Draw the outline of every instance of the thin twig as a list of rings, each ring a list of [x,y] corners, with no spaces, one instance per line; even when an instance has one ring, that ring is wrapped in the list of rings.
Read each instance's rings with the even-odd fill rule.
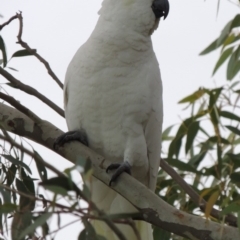
[[[13,16],[9,19],[9,20],[4,23],[0,25],[0,31],[7,25],[11,23],[13,20],[18,18],[17,14]]]
[[[18,42],[21,46],[34,55],[39,61],[43,63],[48,72],[48,73],[56,82],[63,90],[63,84],[58,78],[52,70],[48,62],[41,56],[37,53],[36,49],[32,49],[27,43],[22,40],[23,24],[23,19],[21,11],[20,13],[17,13],[17,16],[19,20],[19,32],[17,36]]]
[[[31,119],[36,123],[42,123],[42,120],[34,113],[29,109],[24,106],[18,101],[11,96],[3,93],[1,91],[0,93],[0,98],[7,102],[11,105],[17,109],[21,112],[23,113]]]
[[[161,159],[160,163],[160,167],[167,173],[171,176],[173,180],[179,184],[182,188],[189,196],[194,203],[198,206],[199,206],[202,211],[204,212],[206,208],[207,204],[207,202],[202,198],[199,195],[191,186],[187,184],[181,176],[163,159]],[[225,222],[226,222],[230,225],[236,227],[237,225],[237,218],[234,216],[230,214],[229,214],[225,216]],[[221,212],[214,208],[211,209],[210,215],[215,218],[221,220],[222,218]]]
[[[57,229],[53,231],[48,233],[47,235],[50,235],[59,231],[60,230],[61,230],[77,222],[81,220],[78,219],[76,220],[74,220],[64,225],[59,228],[57,228]]]
[[[34,96],[39,99],[63,117],[64,117],[64,111],[58,106],[50,100],[40,93],[35,89],[34,88],[22,83],[22,82],[18,80],[8,72],[1,67],[0,68],[0,74],[5,77],[8,81],[12,83],[14,87],[29,94]]]
[[[21,150],[25,153],[33,158],[38,162],[42,164],[55,173],[59,176],[64,176],[65,178],[65,175],[57,169],[50,164],[45,161],[36,154],[32,152],[23,146],[14,141],[4,129],[1,129],[4,133],[5,136],[4,136],[0,134],[0,139],[1,139],[8,142],[14,146],[15,147]]]

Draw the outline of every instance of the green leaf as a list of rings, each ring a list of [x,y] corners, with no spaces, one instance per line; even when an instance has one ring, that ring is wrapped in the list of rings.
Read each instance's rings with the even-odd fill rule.
[[[20,196],[19,206],[20,210],[33,210],[35,206],[35,201],[29,198],[24,196]],[[17,190],[24,193],[29,195],[31,196],[33,195],[30,191],[25,185],[24,182],[16,178],[15,183],[16,181]]]
[[[15,164],[12,164],[10,168],[8,168],[7,174],[6,178],[7,176],[7,183],[5,183],[9,186],[12,184],[15,178],[17,168]]]
[[[231,143],[226,139],[221,137],[218,138],[217,136],[212,136],[214,137],[211,137],[206,141],[214,143],[218,143],[219,140],[221,142],[219,143],[227,144],[227,145]]]
[[[20,50],[14,53],[11,58],[17,57],[32,56],[33,54],[34,53],[30,53],[28,50],[24,49],[22,50]],[[36,53],[36,49],[32,49],[35,51]]]
[[[238,59],[239,55],[238,51],[235,51],[231,56],[228,63],[227,68],[227,78],[228,80],[232,80],[236,75],[239,72],[240,68],[240,61]]]
[[[231,181],[239,186],[240,186],[240,172],[235,172],[231,174],[230,177]]]
[[[41,226],[51,217],[52,213],[45,213],[43,214],[39,217],[38,217],[36,221],[35,220],[33,224],[32,224],[22,231],[19,237],[19,239],[20,239],[31,233],[33,233],[37,227]]]
[[[58,194],[65,195],[67,195],[67,191],[75,191],[77,196],[81,195],[81,191],[77,186],[70,178],[64,177],[53,177],[55,178],[48,179],[40,183],[39,184],[54,192]]]
[[[198,171],[196,170],[197,169],[187,163],[181,161],[177,159],[167,159],[167,162],[172,166],[177,168],[178,170],[183,171],[187,171],[195,173],[198,173]]]
[[[173,125],[171,126],[170,126],[163,131],[162,136],[162,141],[165,141],[172,140],[172,138],[173,137],[169,136],[170,132],[172,129],[174,125]]]
[[[95,230],[91,224],[91,223],[85,220],[83,220],[83,223],[85,227],[79,235],[78,238],[78,240],[105,240],[105,238],[101,236],[96,234]]]
[[[62,188],[64,187],[59,186],[47,185],[48,186],[44,186],[44,188],[54,193],[54,194],[58,194],[63,196],[67,196],[68,194],[66,190],[67,189]]]
[[[238,27],[240,27],[240,14],[237,14],[233,20],[232,22],[231,29]]]
[[[240,38],[240,36],[239,35],[235,35],[235,33],[231,33],[233,34],[230,34],[224,42],[223,45],[223,49],[227,46],[239,40]]]
[[[164,240],[169,240],[171,237],[171,233],[158,227],[154,227],[153,230],[153,234],[154,240],[161,240],[159,239]]]
[[[232,161],[234,165],[233,164],[233,169],[236,169],[240,167],[240,152],[239,154],[227,153],[226,156]]]
[[[219,87],[221,88],[216,88],[211,90],[209,93],[210,98],[209,101],[209,110],[211,110],[213,108],[219,97],[221,92],[222,92],[223,88],[224,87]]]
[[[185,147],[185,151],[187,155],[188,150],[189,151],[193,144],[193,142],[198,132],[199,128],[199,121],[195,121],[197,122],[193,122],[190,126],[187,133],[187,139]]]
[[[217,191],[213,192],[208,200],[206,205],[205,214],[206,218],[209,218],[210,214],[211,211],[219,196],[220,194],[218,189]]]
[[[32,222],[32,213],[27,211],[26,211],[23,213],[18,211],[13,214],[12,227],[11,232],[12,238],[10,239],[15,240],[22,240],[26,239],[20,236],[24,230],[25,229],[30,226],[31,226]],[[32,234],[29,233],[29,238],[32,239]]]
[[[12,163],[18,165],[16,166],[20,166],[24,168],[31,174],[31,171],[29,167],[23,162],[22,162],[15,158],[10,155],[5,154],[1,154],[1,156],[2,156],[6,159]]]
[[[230,213],[237,212],[239,212],[240,210],[240,202],[234,202],[230,204],[221,211],[221,215],[226,215]]]
[[[200,89],[196,91],[190,95],[184,98],[178,102],[179,104],[184,103],[188,103],[186,102],[193,103],[204,95],[205,91],[204,89],[200,88]]]
[[[218,38],[212,42],[209,46],[200,53],[200,55],[204,55],[207,54],[216,49],[220,46],[217,45]]]
[[[194,166],[198,166],[199,164],[204,158],[207,152],[208,151],[200,151],[200,153],[197,153],[199,154],[193,156],[189,161],[188,164]]]
[[[227,118],[231,120],[235,120],[240,122],[240,117],[233,113],[226,111],[221,111],[220,110],[219,115],[225,118]]]
[[[10,67],[7,67],[8,69],[18,72],[18,70],[14,68]]]
[[[47,171],[44,165],[41,161],[38,161],[38,159],[42,159],[42,158],[38,153],[37,151],[33,150],[35,155],[37,156],[35,157],[34,158],[37,168],[39,175],[42,181],[47,180],[48,176],[47,178]]]
[[[3,67],[6,67],[7,63],[7,55],[4,41],[2,37],[1,36],[0,34],[0,50],[2,51],[2,55],[3,59],[2,58],[3,62]]]
[[[239,210],[237,217],[237,224],[239,232],[240,234],[240,212]]]
[[[221,55],[214,68],[212,75],[214,75],[219,68],[227,59],[231,54],[233,50],[233,47],[226,49]]]
[[[18,206],[14,204],[10,203],[5,203],[2,205],[0,205],[0,213],[2,214],[6,214],[11,213],[17,210],[18,208]]]
[[[228,126],[224,126],[234,133],[240,136],[240,130],[237,128],[232,126],[226,125]]]
[[[228,22],[223,29],[217,41],[217,46],[221,46],[227,38],[232,28],[232,23],[233,21],[232,20]]]

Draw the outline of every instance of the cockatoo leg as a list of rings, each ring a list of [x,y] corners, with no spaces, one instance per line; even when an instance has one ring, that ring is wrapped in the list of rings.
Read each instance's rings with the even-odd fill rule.
[[[106,172],[110,171],[108,170],[112,170],[116,169],[115,173],[113,174],[109,183],[109,186],[111,186],[112,182],[116,181],[119,176],[124,172],[125,172],[131,175],[131,168],[130,164],[126,161],[122,163],[115,163],[111,164],[107,167]]]
[[[76,130],[78,131],[70,131],[65,133],[61,135],[55,140],[53,148],[56,149],[59,147],[64,145],[65,143],[73,141],[78,141],[87,146],[88,146],[88,141],[87,136],[85,132],[80,130]]]

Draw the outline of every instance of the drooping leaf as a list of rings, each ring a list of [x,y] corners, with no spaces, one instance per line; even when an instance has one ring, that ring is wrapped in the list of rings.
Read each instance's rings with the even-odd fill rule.
[[[217,43],[218,41],[218,39],[215,40],[206,48],[198,55],[204,55],[210,53],[212,51],[213,51],[219,47]]]
[[[240,117],[233,113],[226,111],[221,111],[220,110],[219,115],[225,118],[227,118],[231,120],[235,120],[240,122]]]
[[[12,164],[10,168],[8,168],[7,174],[6,179],[7,177],[7,183],[5,183],[9,186],[12,184],[15,178],[17,168],[15,164]]]
[[[240,186],[240,172],[235,172],[231,174],[230,177],[231,181],[237,185],[238,186]]]
[[[208,151],[199,151],[201,152],[195,155],[189,160],[188,164],[192,166],[198,166],[199,164],[204,158],[207,152]]]
[[[25,228],[21,233],[19,237],[20,239],[24,237],[29,234],[34,232],[36,228],[42,226],[52,215],[52,213],[45,213],[43,214],[34,221],[34,223]]]
[[[3,62],[3,67],[6,67],[7,63],[7,55],[4,41],[2,37],[1,36],[0,34],[0,50],[2,51],[2,55],[3,59],[2,58]]]
[[[198,172],[193,166],[189,164],[184,162],[177,159],[168,159],[167,161],[171,166],[175,167],[179,170],[182,171],[187,171],[195,173],[199,173]]]
[[[41,185],[54,192],[58,194],[66,195],[67,193],[67,191],[75,191],[77,196],[81,195],[81,191],[77,186],[70,178],[64,177],[53,177],[55,178],[48,179],[40,183],[39,185]]]
[[[34,209],[35,203],[32,199],[25,196],[20,195],[19,205],[19,209],[22,210],[26,211],[26,210],[30,211]],[[32,193],[28,190],[23,181],[22,181],[17,178],[16,177],[15,183],[16,181],[16,186],[18,191],[22,192],[31,196],[32,196]]]
[[[185,153],[187,154],[190,149],[192,146],[195,138],[199,130],[199,121],[195,121],[197,122],[193,122],[190,126],[187,133],[187,139],[185,147]]]
[[[227,59],[231,54],[233,50],[233,47],[226,49],[221,55],[216,64],[213,71],[212,75],[214,75],[219,68]]]
[[[207,203],[205,211],[205,214],[206,218],[209,218],[211,211],[218,198],[220,194],[218,190],[214,191],[208,200]]]
[[[18,166],[20,166],[24,168],[31,174],[31,170],[30,169],[24,162],[20,161],[19,160],[15,158],[10,155],[5,154],[1,154],[1,156],[2,156],[12,163]]]
[[[234,202],[232,203],[231,203],[221,211],[221,212],[222,215],[226,215],[230,213],[237,212],[239,212],[240,210],[240,202]]]
[[[201,88],[199,89],[190,95],[182,99],[177,103],[181,103],[179,104],[183,103],[193,103],[204,95],[205,91],[205,90]]]
[[[0,212],[1,214],[5,213],[4,214],[8,213],[12,213],[12,212],[16,211],[18,206],[14,204],[10,203],[4,203],[4,204],[0,206]]]
[[[34,54],[25,49],[22,50],[20,50],[14,53],[11,58],[18,57],[30,56]],[[36,51],[36,49],[33,50]]]
[[[236,50],[231,56],[228,63],[227,68],[227,78],[228,80],[232,80],[236,75],[239,72],[240,68],[240,60],[238,60],[238,53]]]
[[[12,67],[6,67],[9,69],[13,71],[14,71],[18,72],[18,70]]]
[[[160,240],[158,239],[165,240],[169,240],[171,237],[171,233],[167,231],[157,227],[154,227],[153,232],[153,236],[154,240]]]
[[[211,137],[207,140],[208,142],[217,143],[220,141],[220,143],[226,144],[227,145],[231,143],[226,139],[221,137],[214,136],[212,137]]]
[[[237,14],[234,18],[232,22],[231,29],[238,27],[240,27],[240,14]]]
[[[91,224],[90,222],[84,220],[83,223],[85,227],[85,229],[83,229],[80,233],[78,237],[78,240],[104,240],[106,239],[102,236],[98,235],[95,231],[95,230]]]
[[[228,125],[226,126],[224,126],[234,133],[240,136],[240,130],[238,128]]]
[[[209,99],[209,109],[212,109],[216,103],[223,89],[223,87],[219,87],[221,88],[216,88],[211,90],[209,93],[210,98]]]
[[[47,178],[47,172],[46,168],[42,162],[40,161],[38,161],[38,159],[42,159],[42,158],[38,153],[37,151],[33,150],[35,155],[37,156],[35,157],[34,158],[37,168],[39,175],[42,181],[47,180],[48,176]]]
[[[217,42],[217,46],[221,46],[227,38],[229,34],[230,33],[232,28],[232,24],[233,20],[230,20],[225,26],[222,31],[219,37],[218,38]]]
[[[165,141],[172,140],[173,137],[169,136],[170,133],[173,127],[173,125],[169,127],[163,131],[162,136],[162,141]]]
[[[14,213],[13,218],[11,232],[12,240],[22,240],[26,239],[24,237],[25,235],[29,235],[30,240],[31,239],[31,235],[30,232],[24,235],[22,235],[24,229],[25,229],[30,226],[32,226],[32,213],[30,212],[25,212],[23,213],[18,211]]]

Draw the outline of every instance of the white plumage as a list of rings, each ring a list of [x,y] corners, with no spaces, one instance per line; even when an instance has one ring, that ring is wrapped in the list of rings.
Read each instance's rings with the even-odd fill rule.
[[[150,33],[152,32],[156,24],[156,19],[151,7],[153,0],[104,0],[97,25],[87,42],[80,47],[71,62],[67,70],[64,90],[66,119],[69,130],[82,130],[86,132],[90,148],[116,163],[127,161],[131,165],[132,176],[154,191],[156,183],[161,145],[161,133],[163,113],[162,108],[162,86],[158,62],[153,51]],[[92,199],[98,207],[109,213],[130,212],[136,211],[133,206],[103,183],[93,178],[91,183]],[[105,224],[96,220],[93,224],[97,232],[110,240],[116,237]],[[151,226],[141,221],[137,222],[142,239],[152,239]],[[129,240],[137,239],[130,227],[125,225],[118,225]]]

